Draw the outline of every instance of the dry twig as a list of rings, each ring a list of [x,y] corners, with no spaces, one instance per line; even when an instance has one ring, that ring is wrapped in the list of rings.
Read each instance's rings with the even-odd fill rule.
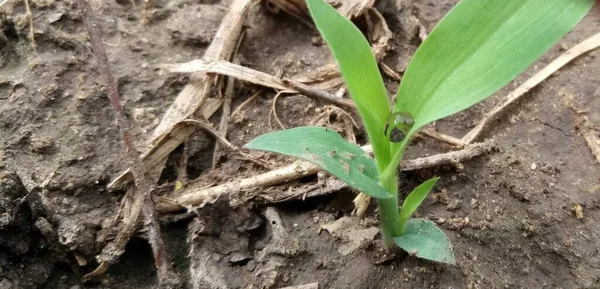
[[[224,100],[222,106],[222,114],[221,119],[219,125],[219,132],[225,139],[228,131],[231,109],[231,104],[233,96],[235,79],[230,77],[227,81],[224,96]],[[220,153],[220,144],[216,142],[213,153],[213,158],[212,169],[215,169],[221,154]]]
[[[503,102],[497,105],[484,115],[478,124],[461,139],[466,144],[473,142],[479,135],[488,121],[494,117],[509,105],[550,76],[559,69],[574,59],[585,53],[597,48],[600,44],[600,33],[594,35],[568,50],[525,82],[509,94]]]
[[[355,107],[351,101],[346,99],[341,99],[332,94],[324,91],[304,84],[298,81],[289,79],[282,79],[275,76],[223,60],[216,60],[204,58],[180,64],[171,64],[162,66],[172,72],[187,73],[215,73],[237,78],[237,79],[258,85],[272,88],[276,90],[288,92],[297,92],[313,98],[331,102],[348,107]]]
[[[319,283],[317,282],[313,283],[312,283],[296,286],[295,286],[280,288],[281,289],[318,289],[319,287]]]
[[[420,129],[420,133],[428,136],[435,139],[445,142],[454,146],[458,148],[462,148],[465,144],[462,140],[449,135],[443,134],[439,132],[434,129],[425,128],[421,130]]]
[[[290,88],[295,90],[307,96],[333,103],[344,107],[356,109],[355,105],[350,99],[339,98],[334,95],[324,91],[316,89],[312,87],[297,81],[290,79],[283,79],[283,83]]]
[[[160,229],[151,197],[154,183],[146,174],[141,160],[131,138],[131,126],[125,115],[121,104],[116,81],[111,73],[109,63],[99,31],[99,26],[87,0],[78,0],[78,4],[82,14],[85,26],[88,32],[100,72],[106,84],[107,93],[112,107],[117,115],[117,125],[126,148],[126,154],[132,168],[135,182],[135,186],[128,191],[128,196],[123,204],[128,204],[127,198],[133,199],[130,204],[131,209],[123,218],[123,223],[115,240],[104,247],[101,254],[97,257],[101,266],[83,278],[91,278],[103,273],[109,265],[116,262],[125,249],[125,246],[133,234],[139,218],[139,213],[143,212],[149,231],[149,241],[152,248],[159,282],[164,288],[169,288],[179,282],[175,274],[171,271],[168,259],[161,236]]]
[[[230,119],[234,119],[234,122],[239,122],[243,119],[243,109],[254,101],[263,91],[263,89],[261,88],[245,101],[236,108],[231,115]],[[238,115],[242,114],[241,116]]]
[[[280,95],[284,93],[283,91],[279,91],[275,96],[273,99],[271,107],[271,109],[269,112],[268,117],[268,121],[269,129],[272,130],[273,130],[271,123],[272,121],[271,116],[275,116],[274,117],[276,121],[283,130],[287,129],[286,128],[281,121],[278,116],[276,107],[277,101]]]
[[[181,125],[182,121],[191,118],[205,108],[211,98],[213,85],[217,82],[219,75],[202,72],[192,74],[190,83],[183,89],[164,115],[149,141],[151,148],[143,155],[144,167],[148,170],[155,170],[160,172],[169,154],[192,134],[196,128],[188,125]],[[203,56],[208,58],[220,60],[229,59],[234,51],[243,28],[243,24],[251,8],[256,4],[258,0],[236,0],[231,3],[230,9],[223,19],[219,28],[213,40]],[[108,187],[113,188],[132,178],[129,169],[115,179]]]
[[[24,0],[25,4],[26,11],[26,15],[28,19],[29,25],[29,36],[31,43],[32,41],[32,46],[35,52],[37,50],[36,47],[35,39],[34,35],[33,16],[33,15],[30,8],[29,1],[30,0]]]
[[[184,206],[197,206],[202,207],[208,204],[214,203],[218,198],[224,197],[228,197],[232,200],[236,199],[235,194],[255,188],[272,186],[292,181],[318,173],[321,169],[317,166],[303,161],[297,161],[291,165],[264,173],[259,175],[203,189],[187,188],[183,193],[169,201],[163,201],[158,204],[157,209],[161,212],[171,212],[180,210]],[[461,150],[413,160],[403,161],[401,165],[401,171],[409,171],[458,162],[475,157],[491,150],[492,146],[491,142],[485,142],[468,146]],[[278,189],[275,195],[267,196],[274,202],[278,202],[289,199],[289,195],[283,194]],[[372,147],[368,145],[361,148],[366,152],[372,152]],[[338,188],[344,188],[346,186],[343,182]],[[258,192],[254,194],[259,194],[262,192]]]

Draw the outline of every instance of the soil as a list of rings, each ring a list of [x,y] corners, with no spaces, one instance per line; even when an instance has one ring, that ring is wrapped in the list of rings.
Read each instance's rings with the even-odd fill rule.
[[[600,129],[600,62],[599,52],[591,52],[566,66],[489,124],[480,140],[494,139],[495,151],[455,166],[446,166],[403,174],[403,194],[435,174],[442,177],[433,193],[419,210],[418,216],[436,221],[451,239],[458,262],[455,266],[436,264],[383,249],[373,204],[364,219],[354,221],[348,232],[320,230],[322,226],[351,215],[354,192],[344,191],[321,197],[272,205],[275,213],[265,201],[255,200],[231,209],[224,201],[199,210],[194,219],[162,224],[173,267],[185,280],[184,288],[253,288],[278,288],[318,282],[320,288],[600,288],[600,166],[581,134],[583,116]],[[75,0],[30,0],[35,34],[35,51],[28,36],[29,28],[24,1],[6,2],[0,10],[0,211],[0,288],[157,288],[152,253],[142,234],[131,240],[121,260],[99,279],[83,284],[80,277],[97,267],[94,257],[102,247],[95,241],[104,223],[114,216],[124,192],[108,192],[106,184],[128,166],[119,134]],[[144,1],[94,1],[109,57],[127,115],[139,129],[134,138],[142,143],[188,80],[187,75],[169,74],[157,65],[179,63],[199,58],[211,41],[231,1],[162,0],[144,11]],[[317,32],[307,24],[284,14],[274,15],[262,5],[251,11],[238,55],[242,65],[273,74],[297,75],[330,62],[328,48],[319,44]],[[419,19],[429,32],[456,1],[407,0],[377,4],[394,34],[392,46],[384,62],[397,71],[403,71],[419,41],[410,17]],[[437,131],[460,137],[509,92],[564,51],[600,30],[600,14],[591,14],[528,70],[487,101],[435,123]],[[215,170],[211,170],[214,141],[207,133],[197,133],[189,143],[189,177],[205,184],[216,184],[266,171],[256,164],[230,155],[223,156]],[[241,119],[231,123],[228,139],[239,147],[258,135],[281,128],[275,121],[268,123],[274,92],[263,89]],[[326,104],[301,95],[279,97],[276,109],[284,127],[308,125]],[[408,159],[452,150],[449,145],[427,138],[419,138],[409,147]],[[233,110],[259,90],[252,85],[236,82]],[[173,154],[160,182],[173,186],[180,149]],[[275,188],[281,190],[317,181],[310,178]],[[399,82],[386,78],[390,95],[394,95]],[[355,130],[359,143],[365,143],[364,131]],[[274,158],[279,165],[291,162],[287,158]],[[209,275],[217,285],[204,284]],[[578,217],[575,208],[583,209]],[[218,114],[211,121],[218,123]]]

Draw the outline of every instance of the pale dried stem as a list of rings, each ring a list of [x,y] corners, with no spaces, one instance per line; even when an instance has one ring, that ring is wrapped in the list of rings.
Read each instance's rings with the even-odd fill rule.
[[[420,130],[420,133],[426,135],[430,137],[444,142],[452,145],[458,148],[462,148],[465,144],[462,140],[449,135],[443,134],[439,132],[434,129],[425,128]]]
[[[159,284],[165,288],[178,282],[175,274],[171,272],[170,265],[161,236],[160,229],[151,197],[154,182],[147,176],[130,134],[131,126],[125,115],[121,104],[116,81],[112,73],[100,34],[100,29],[94,14],[87,0],[78,0],[85,26],[89,34],[90,40],[100,72],[106,84],[107,93],[112,107],[117,115],[117,124],[126,148],[126,154],[132,168],[135,182],[135,186],[129,190],[126,199],[132,197],[131,209],[128,214],[118,213],[124,217],[117,238],[105,246],[98,258],[101,265],[91,273],[86,275],[84,279],[96,277],[98,273],[103,273],[107,269],[109,264],[115,263],[124,251],[126,245],[133,234],[142,210],[149,230],[149,240],[153,251]],[[123,208],[129,208],[126,204]]]
[[[600,45],[600,34],[599,32],[568,50],[537,73],[532,77],[522,84],[508,95],[507,95],[505,100],[497,105],[484,115],[478,124],[461,139],[466,144],[473,142],[480,134],[489,121],[508,106],[554,73],[568,63],[581,55],[599,47]]]
[[[270,130],[274,130],[273,129],[271,125],[271,116],[273,116],[281,128],[281,129],[285,130],[286,128],[281,121],[278,116],[276,107],[277,101],[280,95],[284,93],[281,91],[277,93],[273,99],[270,112],[269,111],[268,119],[268,123]]]
[[[219,134],[225,138],[227,137],[228,130],[231,111],[231,104],[233,96],[235,79],[231,77],[228,77],[224,95],[224,100],[222,106],[222,114],[219,125]],[[216,167],[221,155],[220,148],[220,144],[216,142],[213,153],[212,169],[214,170]]]
[[[318,289],[319,287],[319,283],[317,282],[313,283],[311,283],[297,286],[293,286],[280,288],[281,289]]]
[[[159,202],[157,209],[161,212],[171,212],[179,210],[186,206],[202,206],[213,203],[219,198],[224,197],[235,198],[238,193],[256,188],[260,188],[277,185],[296,180],[318,173],[322,169],[317,166],[303,161],[299,161],[288,166],[274,170],[255,176],[234,181],[208,188],[197,189],[193,188],[189,188],[183,191],[179,196],[172,198],[172,202]],[[401,165],[401,171],[408,171],[426,168],[463,161],[482,154],[492,149],[491,141],[467,146],[462,150],[411,160],[403,161]],[[278,190],[274,195],[269,195],[273,202],[277,202],[289,198]],[[336,182],[336,186],[341,189],[347,187],[346,183]],[[372,147],[369,145],[361,147],[366,152],[372,152]],[[269,192],[261,192],[266,194]]]
[[[287,93],[301,93],[312,98],[336,104],[347,108],[356,109],[356,107],[352,100],[338,97],[332,94],[292,79],[282,79],[272,75],[226,61],[205,59],[192,60],[186,63],[178,64],[162,65],[167,69],[172,72],[190,73],[195,72],[217,73],[232,77],[258,85],[272,88]],[[425,134],[455,146],[462,146],[462,142],[454,137],[431,131],[427,131]],[[247,105],[246,102],[236,109],[232,115],[233,116],[237,115],[241,109]],[[254,96],[247,101],[250,102]],[[273,114],[271,109],[270,115]]]
[[[190,135],[196,131],[193,126],[179,125],[183,121],[192,117],[204,109],[204,105],[212,94],[212,88],[218,79],[219,75],[203,72],[193,73],[190,82],[180,93],[174,102],[169,108],[158,125],[149,141],[151,147],[143,156],[145,168],[160,172],[169,154],[182,143],[188,139]],[[243,24],[250,10],[259,1],[255,0],[234,0],[228,12],[223,19],[219,28],[213,40],[203,56],[208,58],[220,60],[229,59],[234,51],[243,28]],[[120,175],[110,184],[109,188],[118,187],[124,182],[130,179],[130,169]]]
[[[350,99],[339,98],[332,94],[321,90],[316,89],[310,86],[294,80],[290,79],[283,79],[283,83],[289,87],[307,96],[333,103],[344,107],[356,109],[355,105]]]
[[[231,115],[230,119],[231,118],[234,119],[240,114],[242,110],[256,99],[263,91],[263,89],[261,89],[255,93],[249,98],[237,107]]]
[[[34,32],[33,19],[33,15],[30,8],[29,0],[24,0],[26,11],[26,16],[28,20],[29,24],[29,37],[33,47],[34,51],[37,51],[37,49],[35,41]]]

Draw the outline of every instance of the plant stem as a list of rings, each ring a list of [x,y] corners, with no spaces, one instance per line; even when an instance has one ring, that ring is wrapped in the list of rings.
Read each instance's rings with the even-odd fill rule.
[[[399,220],[398,191],[398,181],[397,177],[394,173],[393,176],[389,178],[383,178],[380,180],[381,184],[387,191],[391,193],[394,197],[387,199],[378,199],[379,212],[385,245],[389,247],[393,245],[393,238],[400,236],[401,229],[399,225]]]

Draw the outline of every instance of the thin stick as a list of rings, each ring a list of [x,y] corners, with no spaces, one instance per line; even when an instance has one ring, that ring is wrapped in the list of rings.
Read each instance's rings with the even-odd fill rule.
[[[323,100],[346,107],[356,109],[355,104],[350,100],[342,98],[339,98],[332,94],[321,90],[319,90],[307,85],[291,79],[283,79],[283,83],[287,86],[307,96],[318,99]]]
[[[272,131],[271,122],[271,116],[272,114],[279,125],[280,125],[281,129],[283,129],[285,130],[286,128],[278,117],[276,107],[277,100],[279,97],[283,92],[284,91],[279,91],[275,96],[272,102],[272,105],[268,118],[269,127]]]
[[[299,161],[288,166],[274,170],[255,176],[238,180],[212,187],[200,189],[190,188],[186,189],[182,194],[174,198],[172,202],[159,202],[156,209],[162,212],[171,212],[179,210],[184,206],[204,206],[215,202],[218,198],[225,197],[235,198],[237,193],[255,188],[266,187],[280,184],[300,179],[317,173],[322,170],[317,166],[303,161]],[[489,151],[493,148],[490,141],[471,145],[459,151],[455,151],[418,159],[403,161],[401,165],[401,171],[409,171],[458,162],[475,157]],[[369,145],[361,147],[366,152],[372,152],[372,147]],[[279,196],[269,195],[273,200],[281,200]],[[281,194],[278,190],[276,194]]]
[[[186,63],[161,65],[166,69],[172,72],[187,73],[215,73],[237,78],[238,79],[262,86],[269,87],[278,90],[289,91],[296,91],[310,97],[331,102],[340,105],[348,107],[355,108],[354,104],[350,100],[337,98],[332,94],[301,83],[295,80],[287,79],[282,79],[270,74],[222,60],[211,59],[205,58],[191,61]]]
[[[550,76],[559,69],[574,59],[581,55],[599,47],[600,45],[600,32],[590,37],[567,51],[541,70],[528,80],[513,91],[506,97],[505,101],[497,105],[484,115],[478,124],[461,139],[466,144],[473,142],[479,135],[488,121],[494,117],[506,107]]]
[[[465,144],[462,140],[449,135],[443,134],[439,132],[434,129],[421,129],[420,133],[428,136],[435,139],[445,142],[454,146],[458,148],[462,148]]]
[[[24,0],[26,9],[26,15],[28,19],[29,25],[29,37],[32,43],[32,48],[33,46],[34,51],[37,51],[36,46],[34,35],[33,17],[28,0]]]
[[[134,199],[130,213],[124,222],[115,242],[104,248],[103,253],[107,258],[101,259],[99,268],[83,278],[95,277],[94,272],[102,272],[106,270],[108,264],[115,262],[124,250],[125,246],[135,230],[140,211],[143,211],[149,231],[149,241],[153,251],[159,282],[162,287],[179,281],[173,280],[175,275],[171,272],[167,254],[161,236],[160,229],[150,194],[154,187],[142,168],[142,162],[134,145],[130,133],[131,126],[125,115],[121,104],[116,82],[111,72],[109,63],[99,31],[99,26],[87,0],[78,0],[78,4],[82,14],[85,27],[88,32],[100,72],[105,81],[108,95],[111,105],[117,116],[117,124],[126,148],[126,154],[130,162],[136,183],[131,192]]]
[[[382,61],[381,62],[380,60],[379,65],[383,72],[393,79],[393,80],[400,81],[401,81],[402,77],[395,71]]]
[[[233,96],[234,87],[235,79],[231,77],[228,77],[226,87],[224,95],[224,100],[222,106],[222,114],[219,126],[219,132],[225,139],[228,131],[231,109],[231,104]],[[214,170],[220,158],[220,144],[216,142],[213,153],[212,169]]]
[[[318,289],[319,287],[319,283],[317,282],[313,283],[296,286],[295,286],[280,288],[281,289]]]
[[[206,122],[191,119],[187,119],[182,122],[183,123],[193,124],[207,131],[213,135],[219,142],[230,149],[234,150],[238,150],[238,148],[227,140],[224,136],[220,134],[221,133],[209,124],[205,123]]]
[[[247,106],[259,96],[263,91],[263,89],[261,88],[249,98],[237,107],[231,115],[231,118],[233,118],[239,114],[240,114],[241,110],[245,108]]]

